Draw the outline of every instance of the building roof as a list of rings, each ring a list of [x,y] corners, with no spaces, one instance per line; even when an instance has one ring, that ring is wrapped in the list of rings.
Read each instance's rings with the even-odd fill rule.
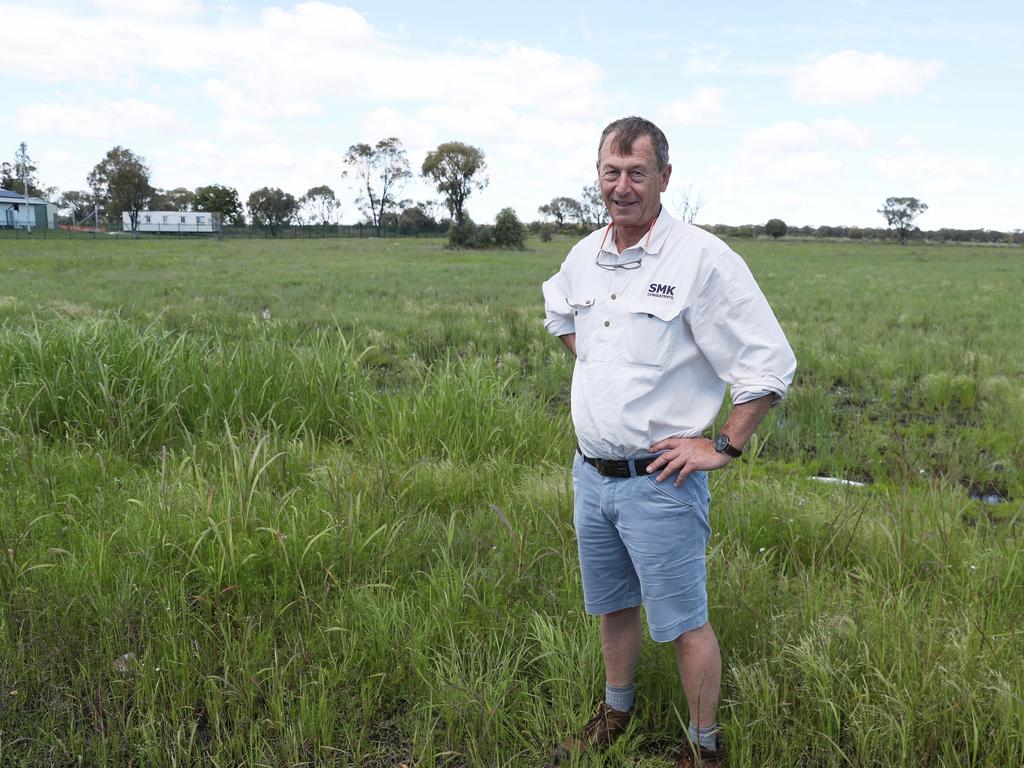
[[[24,195],[5,189],[0,189],[0,200],[4,200],[12,202],[24,202]],[[41,198],[30,196],[29,201],[30,204],[46,204],[49,202]]]

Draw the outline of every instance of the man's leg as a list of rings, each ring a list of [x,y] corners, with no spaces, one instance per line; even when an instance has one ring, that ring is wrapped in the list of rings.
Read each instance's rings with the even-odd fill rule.
[[[706,728],[714,724],[720,692],[721,678],[721,658],[717,638],[709,621],[699,628],[683,633],[674,642],[678,669],[689,708],[691,724],[699,728]]]
[[[601,615],[601,629],[602,649],[608,685],[618,687],[627,687],[632,685],[640,651],[642,628],[640,607],[633,607]]]

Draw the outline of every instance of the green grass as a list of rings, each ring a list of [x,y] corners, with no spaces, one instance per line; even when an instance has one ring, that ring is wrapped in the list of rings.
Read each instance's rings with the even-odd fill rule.
[[[585,718],[603,683],[596,623],[582,612],[568,473],[573,441],[567,405],[571,360],[542,330],[539,283],[555,270],[570,241],[536,244],[526,253],[450,253],[434,240],[191,241],[19,241],[0,241],[0,751],[0,765],[542,765],[563,731]],[[726,655],[722,720],[735,766],[1007,766],[1024,764],[1024,558],[1020,554],[1024,471],[1024,346],[1018,317],[1024,270],[1020,249],[757,241],[738,243],[789,335],[801,366],[791,396],[762,426],[751,457],[712,477],[711,612]],[[626,740],[582,765],[661,765],[687,714],[668,649],[646,643],[639,672],[640,717]],[[823,485],[808,478],[817,473],[868,481],[864,488]],[[969,498],[975,491],[995,491],[1011,501],[990,507]]]

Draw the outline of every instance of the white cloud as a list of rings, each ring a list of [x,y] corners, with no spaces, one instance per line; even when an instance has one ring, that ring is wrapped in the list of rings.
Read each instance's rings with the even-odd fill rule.
[[[541,109],[556,116],[581,118],[595,110],[602,69],[590,61],[514,43],[486,45],[463,43],[457,52],[439,52],[399,45],[382,36],[359,11],[315,0],[288,8],[268,7],[254,21],[191,19],[184,12],[160,21],[159,34],[154,34],[153,19],[122,12],[84,16],[47,8],[0,5],[5,23],[25,33],[5,38],[8,60],[30,59],[34,63],[23,75],[36,80],[121,84],[132,81],[146,69],[208,77],[205,93],[231,118],[257,119],[271,115],[294,116],[316,114],[324,101],[357,97],[371,101],[439,102],[468,108],[485,101],[502,106]],[[109,8],[120,8],[127,0],[110,0]],[[177,0],[181,10],[196,4]]]
[[[698,87],[693,93],[690,98],[684,101],[676,101],[669,104],[659,113],[659,118],[668,123],[673,123],[684,126],[711,126],[721,124],[728,116],[722,104],[724,92],[721,88],[705,87]]]
[[[740,151],[750,154],[770,154],[818,150],[822,145],[833,144],[860,149],[867,148],[871,131],[844,118],[817,119],[810,123],[803,123],[795,121],[782,121],[763,128],[753,129],[746,134],[740,143]]]
[[[399,137],[410,155],[422,153],[440,143],[436,127],[430,123],[389,107],[380,107],[369,112],[360,123],[361,139],[366,142],[376,142],[382,138],[394,136]]]
[[[226,139],[259,142],[267,142],[273,137],[274,133],[267,125],[259,122],[240,118],[222,117],[220,121],[220,136]]]
[[[295,159],[292,150],[288,147],[279,143],[269,143],[247,150],[245,154],[245,160],[258,167],[288,167],[295,165]]]
[[[898,59],[879,52],[871,54],[850,50],[844,50],[827,56],[797,69],[792,78],[791,93],[796,100],[807,103],[831,105],[837,104],[869,103],[883,96],[910,96],[920,92],[926,82],[934,77],[941,68],[940,62],[933,60]]]
[[[837,118],[833,119],[816,119],[812,125],[815,132],[820,136],[854,148],[861,149],[868,147],[871,134],[870,129],[857,125],[845,118]]]
[[[206,139],[181,139],[176,144],[180,155],[185,161],[193,160],[197,158],[210,159],[215,159],[223,156],[222,149],[211,141]]]
[[[22,128],[30,132],[55,134],[78,138],[117,140],[126,135],[152,130],[171,133],[185,129],[177,112],[168,107],[135,99],[127,99],[119,101],[102,100],[84,104],[52,103],[35,104],[18,108],[19,122]]]
[[[754,129],[748,132],[741,143],[741,151],[750,154],[803,151],[816,148],[819,143],[818,137],[812,128],[806,124],[793,121],[783,121],[764,128]]]
[[[92,5],[104,11],[115,14],[147,17],[166,18],[178,18],[189,17],[199,14],[202,9],[202,3],[198,0],[92,0]]]
[[[715,44],[704,44],[697,46],[690,46],[685,49],[689,57],[685,66],[685,72],[689,75],[697,75],[716,74],[722,71],[723,65],[729,54],[728,49],[723,46]]]
[[[872,165],[880,176],[899,186],[903,191],[889,193],[927,198],[930,194],[938,196],[964,192],[975,182],[988,179],[997,175],[989,161],[954,154],[922,150],[917,150],[906,153],[881,155],[873,160]]]

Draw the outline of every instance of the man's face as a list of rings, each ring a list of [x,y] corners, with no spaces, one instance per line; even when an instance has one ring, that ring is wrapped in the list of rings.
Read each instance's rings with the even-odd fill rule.
[[[614,144],[615,133],[606,138],[600,152],[598,163],[598,174],[603,199],[616,226],[627,229],[646,227],[658,214],[660,207],[660,194],[666,190],[671,172],[670,164],[659,172],[654,148],[649,136],[642,136],[635,141],[628,156],[619,154]]]

